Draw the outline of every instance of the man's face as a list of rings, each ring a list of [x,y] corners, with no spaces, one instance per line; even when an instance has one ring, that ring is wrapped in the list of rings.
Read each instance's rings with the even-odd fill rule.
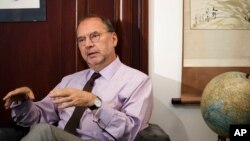
[[[86,61],[90,68],[94,69],[97,71],[99,71],[105,67],[110,63],[116,58],[115,49],[118,40],[117,37],[116,33],[112,32],[108,32],[108,30],[106,26],[102,23],[101,19],[97,18],[88,18],[81,22],[78,27],[77,32],[77,39],[79,48],[82,56],[85,61]]]

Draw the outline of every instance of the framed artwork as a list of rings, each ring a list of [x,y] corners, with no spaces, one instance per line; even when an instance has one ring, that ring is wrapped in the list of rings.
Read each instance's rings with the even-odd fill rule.
[[[1,0],[0,3],[0,22],[16,22],[35,21],[46,21],[46,0]]]
[[[250,29],[250,1],[248,0],[190,0],[189,6],[190,8],[190,28],[193,29],[222,29],[220,30],[227,29]]]
[[[203,90],[208,82],[217,75],[229,71],[241,71],[246,73],[250,72],[250,32],[250,0],[183,0],[184,7],[183,14],[183,60],[182,75],[181,98],[177,99],[179,103],[199,103]]]

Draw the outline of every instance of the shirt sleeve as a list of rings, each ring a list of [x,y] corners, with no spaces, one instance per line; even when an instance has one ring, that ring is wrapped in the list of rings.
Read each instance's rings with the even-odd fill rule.
[[[36,102],[30,101],[32,100],[27,100],[20,103],[13,102],[11,106],[12,111],[11,114],[11,115],[13,119],[17,124],[21,126],[28,127],[36,123],[46,123],[53,124],[57,122],[58,122],[59,119],[57,109],[55,105],[53,103],[51,98],[47,97],[46,96],[43,100]]]
[[[112,135],[116,140],[122,140],[126,141],[130,140],[134,140],[134,139],[139,131],[147,127],[152,112],[153,104],[152,88],[152,84],[149,78],[146,78],[146,79],[139,83],[137,87],[134,89],[132,94],[128,94],[131,96],[125,100],[121,109],[114,109],[110,107],[109,107],[107,103],[103,102],[102,107],[97,110],[94,121],[97,122],[98,126],[103,129],[105,135],[108,139],[112,139]]]
[[[26,127],[30,126],[36,123],[40,123],[57,124],[60,119],[58,112],[59,113],[57,106],[57,105],[52,102],[54,100],[48,96],[47,96],[40,101],[34,102],[30,100],[25,101],[20,103],[14,102],[12,103],[11,108],[12,110],[11,115],[14,121],[19,125]],[[77,78],[82,74],[80,73],[79,73],[74,77],[70,75],[63,77],[61,81],[61,82],[53,89],[69,87],[68,86],[72,80],[72,79]],[[69,85],[72,86],[76,85],[74,82],[73,85]],[[77,84],[79,83],[77,82],[76,82]]]
[[[11,107],[12,111],[11,116],[12,114],[12,117],[17,124],[26,127],[28,127],[36,123],[48,123],[53,124],[57,122],[59,118],[57,114],[57,110],[53,103],[52,103],[50,98],[46,97],[41,101],[37,102],[33,102],[30,100],[25,101],[20,104],[17,104],[17,106],[14,102]]]

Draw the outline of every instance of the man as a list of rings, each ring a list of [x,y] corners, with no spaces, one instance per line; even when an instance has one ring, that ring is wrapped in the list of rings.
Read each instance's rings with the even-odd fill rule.
[[[118,56],[116,55],[115,50],[118,40],[116,33],[110,21],[102,17],[96,16],[88,16],[81,21],[77,29],[77,39],[79,48],[83,58],[87,63],[90,68],[64,77],[60,83],[42,100],[37,102],[33,102],[34,96],[32,90],[28,87],[21,87],[9,92],[4,98],[6,109],[11,108],[14,121],[19,125],[24,126],[31,126],[30,132],[21,140],[25,141],[36,140],[58,140],[63,141],[74,140],[88,140],[93,139],[106,141],[107,140],[116,140],[133,141],[139,131],[147,127],[152,111],[153,102],[152,97],[152,85],[148,76],[137,70],[131,68],[121,63]],[[74,109],[85,109],[76,128],[74,127],[75,135],[69,133],[66,126],[72,115]],[[82,90],[94,72],[101,74],[95,79],[92,91]],[[57,123],[57,127],[50,125]]]

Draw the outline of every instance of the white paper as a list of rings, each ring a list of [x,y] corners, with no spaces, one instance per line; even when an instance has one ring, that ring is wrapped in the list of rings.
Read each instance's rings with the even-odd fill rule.
[[[185,0],[184,11],[184,45],[183,49],[184,53],[184,57],[183,66],[186,67],[250,67],[250,30],[250,21],[244,21],[244,16],[241,14],[231,14],[232,17],[241,16],[245,24],[235,24],[235,21],[242,21],[240,20],[235,20],[228,24],[227,19],[232,19],[224,16],[225,23],[224,21],[214,25],[222,25],[220,26],[211,26],[211,24],[197,22],[197,25],[192,27],[196,21],[192,21],[191,15],[193,14],[189,12],[193,10],[189,8],[197,9],[200,7],[206,10],[203,6],[205,2],[208,8],[212,4],[217,4],[214,8],[220,10],[221,9],[225,10],[224,6],[226,5],[232,9],[236,9],[240,6],[243,7],[237,10],[247,13],[246,9],[249,9],[250,13],[250,1],[236,0],[233,4],[232,0]],[[226,24],[228,25],[236,25],[229,28],[229,26],[223,26]],[[228,13],[232,13],[232,11],[228,10]],[[217,3],[223,3],[223,6]],[[209,19],[209,23],[213,20]],[[222,13],[220,13],[215,16],[218,16]],[[192,15],[198,15],[197,13]]]
[[[25,9],[36,8],[40,8],[40,0],[0,0],[0,9]]]

